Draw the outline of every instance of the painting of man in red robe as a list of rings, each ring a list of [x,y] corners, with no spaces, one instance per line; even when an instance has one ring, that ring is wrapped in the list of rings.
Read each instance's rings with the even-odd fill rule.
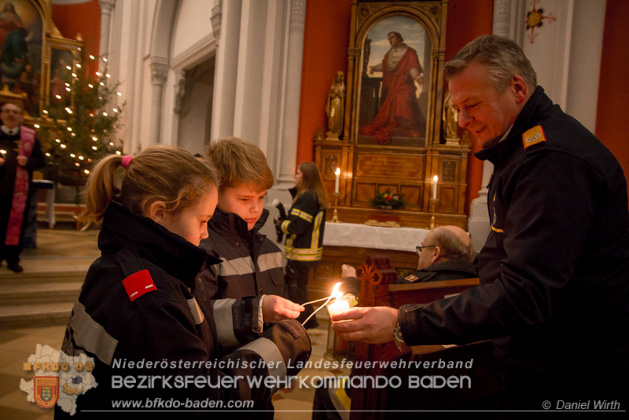
[[[419,107],[417,96],[417,86],[422,87],[424,82],[424,73],[417,54],[416,50],[404,43],[404,39],[400,32],[391,31],[387,36],[390,46],[381,63],[369,67],[369,74],[376,72],[383,72],[382,84],[380,96],[380,107],[373,121],[360,129],[360,134],[366,136],[373,136],[376,143],[385,145],[391,143],[392,136],[417,138],[425,136],[426,120]]]

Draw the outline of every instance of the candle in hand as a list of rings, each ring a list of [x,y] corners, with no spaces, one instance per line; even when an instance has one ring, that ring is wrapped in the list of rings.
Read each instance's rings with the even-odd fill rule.
[[[349,301],[344,299],[341,300],[337,299],[336,301],[328,305],[327,308],[330,315],[331,316],[346,312],[351,309],[350,308]]]
[[[437,199],[437,189],[438,177],[436,174],[433,178],[432,187],[432,197],[433,199]]]
[[[340,191],[340,175],[341,171],[340,168],[337,168],[335,172],[335,193],[337,193],[337,195]]]

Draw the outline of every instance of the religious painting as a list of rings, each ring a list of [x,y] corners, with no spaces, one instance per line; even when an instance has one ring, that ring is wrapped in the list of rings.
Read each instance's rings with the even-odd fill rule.
[[[377,21],[367,31],[362,42],[359,78],[358,143],[405,146],[425,146],[426,142],[428,107],[431,82],[431,66],[432,48],[430,38],[424,26],[416,17],[402,14],[393,14]]]
[[[57,108],[64,106],[70,105],[70,98],[69,89],[66,85],[71,79],[72,70],[74,66],[75,57],[73,51],[74,50],[56,47],[51,47],[50,58],[51,56],[50,66],[48,104],[53,105],[57,105]]]
[[[42,66],[43,22],[40,2],[29,0],[0,0],[0,76],[2,87],[16,94],[26,94],[26,100],[24,104],[25,116],[38,117],[40,113],[41,70]]]

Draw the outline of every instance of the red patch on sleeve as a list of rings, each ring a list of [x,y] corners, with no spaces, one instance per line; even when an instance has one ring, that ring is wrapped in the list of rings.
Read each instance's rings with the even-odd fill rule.
[[[132,302],[139,297],[145,294],[156,290],[156,287],[147,269],[145,269],[129,276],[123,280],[123,284],[131,302]]]

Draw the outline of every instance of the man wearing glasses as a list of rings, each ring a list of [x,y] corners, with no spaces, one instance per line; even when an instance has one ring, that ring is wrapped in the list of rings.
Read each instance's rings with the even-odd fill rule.
[[[397,283],[410,283],[431,281],[452,280],[478,277],[475,265],[476,254],[468,235],[463,229],[455,226],[442,226],[434,229],[427,234],[421,245],[416,247],[419,258],[417,271],[399,279]]]

